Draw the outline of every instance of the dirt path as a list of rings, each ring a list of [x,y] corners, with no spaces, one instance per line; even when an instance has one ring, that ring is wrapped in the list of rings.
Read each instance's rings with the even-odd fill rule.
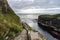
[[[19,36],[14,39],[15,40],[27,40],[26,30],[23,30]]]
[[[29,36],[28,34],[29,40],[44,40],[40,37],[42,36],[37,32],[32,31],[28,31]],[[27,35],[27,34],[26,30],[23,30],[19,36],[15,37],[15,39],[13,40],[28,40]]]

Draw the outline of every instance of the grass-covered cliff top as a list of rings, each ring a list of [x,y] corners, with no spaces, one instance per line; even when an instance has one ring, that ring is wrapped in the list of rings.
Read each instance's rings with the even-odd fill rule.
[[[1,10],[0,12],[0,40],[5,40],[6,37],[9,37],[7,38],[12,37],[17,33],[22,30],[22,25],[20,23],[20,19],[19,18],[9,6],[7,2],[6,6],[7,5],[8,5],[7,8],[8,12],[7,10],[7,13],[3,13],[3,10],[1,14]],[[2,7],[0,3],[0,8],[1,9],[2,9],[1,6]],[[3,2],[3,1],[2,0],[2,2]]]
[[[60,14],[50,15],[46,15],[48,14],[44,15],[40,15],[41,17],[45,17],[52,18],[59,19],[60,21]]]

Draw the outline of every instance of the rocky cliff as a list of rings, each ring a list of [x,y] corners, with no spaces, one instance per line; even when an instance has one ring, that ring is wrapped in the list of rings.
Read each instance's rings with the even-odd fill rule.
[[[38,24],[40,27],[41,25],[43,29],[47,31],[54,37],[58,39],[60,39],[60,15],[59,17],[60,13],[59,15],[57,14],[55,15],[40,15],[38,18]]]
[[[20,20],[20,19],[14,12],[10,7],[7,2],[7,0],[0,0],[0,40],[45,40],[45,39],[41,34],[40,36],[38,32],[34,32],[29,26],[25,25],[24,24],[26,23],[22,23]],[[27,26],[27,27],[26,28],[26,26]]]

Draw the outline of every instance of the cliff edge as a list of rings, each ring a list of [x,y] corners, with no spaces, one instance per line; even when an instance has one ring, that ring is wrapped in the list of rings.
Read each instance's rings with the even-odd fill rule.
[[[22,40],[22,39],[25,40],[25,38],[24,37],[26,36],[27,39],[26,40],[29,40],[30,39],[30,37],[32,37],[32,39],[31,40],[34,40],[35,38],[38,38],[40,40],[40,39],[43,40],[43,39],[45,40],[43,36],[39,38],[35,36],[35,38],[33,39],[34,36],[33,37],[31,36],[29,37],[29,35],[34,35],[34,33],[36,33],[36,35],[39,34],[33,31],[33,30],[31,31],[31,28],[28,26],[27,28],[26,26],[23,26],[25,23],[24,24],[20,21],[20,18],[14,13],[14,11],[10,8],[10,6],[8,5],[7,0],[0,0],[0,40]],[[31,31],[31,33],[29,33]],[[41,36],[41,35],[38,35]],[[29,29],[27,30],[27,29]],[[19,38],[21,38],[19,39]],[[23,25],[22,24],[23,24]],[[25,28],[26,27],[26,28]],[[36,40],[37,40],[37,39]]]
[[[60,40],[60,14],[55,14],[57,15],[40,15],[38,18],[38,25],[43,27],[41,27],[41,28],[47,31],[54,37]]]

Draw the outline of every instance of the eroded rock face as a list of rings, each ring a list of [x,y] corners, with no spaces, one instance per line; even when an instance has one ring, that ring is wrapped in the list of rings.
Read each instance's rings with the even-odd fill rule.
[[[60,20],[52,19],[53,18],[43,17],[39,16],[38,19],[38,25],[42,28],[47,31],[54,37],[60,40],[60,29],[59,31],[60,27]]]

